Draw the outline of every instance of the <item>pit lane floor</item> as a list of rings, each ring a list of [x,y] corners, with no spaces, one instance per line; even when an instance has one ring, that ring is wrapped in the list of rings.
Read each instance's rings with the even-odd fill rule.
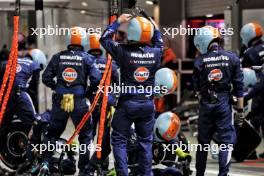
[[[264,158],[262,159],[246,161],[242,163],[236,163],[233,159],[230,169],[229,176],[264,176]],[[209,151],[205,176],[217,176],[218,174],[218,161],[213,159],[210,153]],[[193,143],[197,143],[197,138],[192,136],[189,132],[185,132],[185,134],[192,144]],[[195,176],[195,152],[192,152],[193,160],[193,161],[191,164],[191,168],[194,172],[193,171],[193,176]],[[257,152],[260,153],[264,152],[264,141],[262,141],[262,142],[257,149]]]
[[[233,162],[231,166],[229,176],[264,176],[264,159],[260,159],[256,161],[248,161],[241,163],[237,163]],[[205,176],[217,176],[218,172],[218,164],[217,160],[213,160],[210,154],[208,154],[207,168]],[[196,137],[194,137],[188,132],[184,133],[190,141],[192,143],[197,143],[197,141]],[[191,166],[192,170],[194,171],[192,175],[195,176],[195,152],[192,152],[193,160]],[[264,152],[264,141],[262,141],[262,142],[257,149],[257,152],[260,153]],[[110,160],[110,164],[109,168],[113,168],[114,166],[114,161],[112,153],[111,152]],[[73,133],[68,130],[63,134],[63,137],[68,138]],[[72,129],[73,127],[72,123],[70,122],[67,129]]]
[[[243,163],[232,163],[230,170],[229,176],[264,176],[264,159],[260,159],[256,161],[247,161]],[[218,172],[218,165],[217,161],[212,159],[211,155],[209,153],[208,158],[207,165],[206,176],[217,176]],[[66,129],[67,130],[63,133],[62,137],[66,139],[68,139],[73,132],[74,128],[74,127],[70,119]],[[186,132],[185,134],[192,144],[193,143],[197,143],[196,137],[191,136],[190,132]],[[191,166],[191,168],[194,172],[193,171],[193,176],[195,176],[195,156],[195,152],[192,152],[193,160]],[[264,150],[264,143],[262,140],[262,144],[257,148],[258,153],[263,152]],[[113,168],[114,166],[114,161],[112,153],[110,156],[110,164],[109,168]],[[1,162],[0,164],[0,168],[5,168]],[[77,143],[77,138],[75,140]]]

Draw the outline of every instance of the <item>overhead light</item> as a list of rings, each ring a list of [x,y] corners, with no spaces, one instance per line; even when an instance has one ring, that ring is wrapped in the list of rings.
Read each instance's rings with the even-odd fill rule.
[[[82,14],[86,14],[86,11],[85,10],[81,10],[80,13]]]
[[[84,1],[81,3],[82,6],[87,7],[88,5],[88,3]]]
[[[154,5],[154,2],[149,0],[146,0],[145,3],[149,5]]]
[[[206,17],[209,18],[213,17],[213,14],[206,14]]]

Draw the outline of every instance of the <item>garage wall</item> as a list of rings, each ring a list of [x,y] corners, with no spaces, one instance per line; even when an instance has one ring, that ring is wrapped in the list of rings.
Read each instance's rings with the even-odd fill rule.
[[[160,1],[160,27],[162,33],[166,32],[162,29],[164,28],[180,28],[180,25],[184,27],[185,25],[185,0],[162,0],[164,1]],[[168,35],[166,36],[170,40],[172,49],[173,49],[177,56],[177,58],[184,58],[185,56],[185,36],[177,35],[173,37]]]
[[[10,48],[12,43],[13,29],[13,11],[0,11],[0,40],[0,46],[1,48],[3,44],[7,44],[8,48]],[[19,32],[24,34],[27,35],[28,33],[28,26],[29,20],[28,15],[29,11],[21,11],[19,21]]]
[[[228,5],[230,5],[235,1],[229,0],[186,0],[186,13],[187,17],[192,17],[203,16],[206,14],[222,14]]]
[[[239,3],[242,9],[253,9],[264,8],[264,1],[262,0],[240,0]]]
[[[2,49],[3,44],[7,44],[9,48],[11,44],[11,42],[7,36],[10,36],[10,31],[7,29],[10,27],[8,23],[8,13],[3,11],[1,12],[0,13],[0,23],[1,21],[0,25],[1,23],[0,32],[0,46]],[[6,27],[3,27],[4,26]]]

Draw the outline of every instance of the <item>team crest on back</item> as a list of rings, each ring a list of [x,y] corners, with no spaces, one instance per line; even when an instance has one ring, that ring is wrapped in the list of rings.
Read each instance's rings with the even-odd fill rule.
[[[145,67],[141,67],[137,68],[134,72],[134,78],[139,82],[143,82],[147,80],[149,76],[149,70]]]
[[[208,79],[210,82],[213,81],[220,81],[222,79],[223,75],[222,71],[219,69],[214,69],[211,71],[210,72],[208,75]]]
[[[75,69],[71,68],[67,68],[63,71],[62,75],[63,79],[68,82],[72,82],[76,80],[78,76],[78,75]]]

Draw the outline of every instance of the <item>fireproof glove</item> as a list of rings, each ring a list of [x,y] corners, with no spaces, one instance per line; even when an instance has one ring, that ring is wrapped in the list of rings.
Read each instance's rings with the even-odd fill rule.
[[[180,148],[178,147],[175,152],[175,154],[179,156],[180,158],[184,158],[191,157],[191,155],[190,154],[185,152]]]
[[[107,176],[116,176],[117,175],[115,169],[114,168],[112,169],[107,172]]]
[[[64,94],[62,99],[61,102],[61,107],[64,111],[69,113],[72,112],[73,112],[74,108],[74,94]]]
[[[110,108],[108,112],[107,119],[111,119],[112,118],[114,113],[115,113],[115,110],[114,106],[110,106]]]

